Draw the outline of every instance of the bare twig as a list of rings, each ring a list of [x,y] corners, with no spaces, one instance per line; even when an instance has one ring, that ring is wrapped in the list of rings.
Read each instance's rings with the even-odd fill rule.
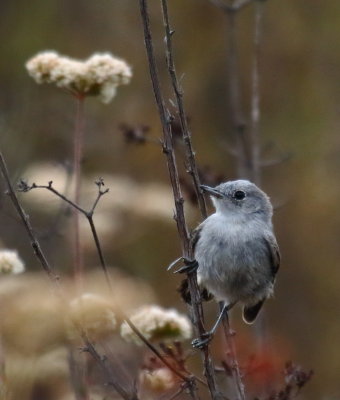
[[[6,163],[4,157],[0,151],[0,168],[3,176],[6,183],[7,188],[7,192],[10,197],[13,204],[21,220],[28,235],[33,249],[35,254],[38,259],[44,270],[47,274],[56,287],[60,288],[59,277],[53,270],[49,264],[41,248],[36,236],[30,223],[29,217],[24,210],[20,204],[12,184],[10,180],[8,171]]]
[[[154,94],[162,126],[163,134],[163,150],[166,156],[169,174],[172,187],[175,204],[176,213],[175,218],[179,235],[181,241],[183,257],[188,260],[193,260],[193,252],[187,227],[186,222],[183,205],[183,201],[174,151],[172,143],[171,120],[168,112],[166,111],[160,85],[156,64],[151,33],[149,17],[147,0],[139,0],[141,16],[143,25],[144,37],[149,66],[151,80]],[[198,334],[202,337],[205,332],[203,320],[203,314],[199,290],[198,288],[196,272],[188,274],[189,288],[192,300],[193,322]],[[204,371],[212,398],[213,400],[219,398],[214,370],[208,347],[205,347],[202,352],[204,363]]]
[[[128,392],[121,384],[114,373],[111,369],[107,362],[106,356],[100,355],[93,344],[91,343],[86,334],[82,331],[81,335],[86,347],[81,350],[88,352],[98,364],[102,370],[107,380],[107,384],[115,389],[124,400],[138,400],[137,394],[135,390]]]
[[[146,339],[132,322],[125,314],[123,317],[129,326],[133,331],[146,346],[162,361],[165,366],[169,368],[172,372],[184,381],[188,383],[194,382],[194,377],[185,375],[172,366],[172,364],[168,362],[166,358],[162,355],[154,345]]]
[[[8,170],[2,153],[0,151],[0,168],[6,183],[8,193],[14,206],[18,213],[22,221],[26,231],[29,237],[36,256],[45,271],[58,291],[58,295],[61,295],[61,288],[59,278],[55,273],[49,264],[41,248],[31,225],[28,217],[20,204],[16,194],[10,181]],[[112,374],[110,372],[109,368],[102,363],[102,368],[105,369],[107,376],[110,377],[110,383],[119,394],[126,400],[135,400],[138,398],[134,395],[128,395],[124,388],[113,379],[111,379]],[[74,203],[58,192],[52,187],[52,181],[47,186],[43,187],[51,191],[68,203],[83,213],[87,212]],[[94,347],[87,337],[83,336],[84,341],[87,349],[97,362],[104,359],[96,352]],[[93,213],[100,197],[108,191],[101,191],[101,184],[98,184],[98,196],[90,212],[93,216]],[[36,184],[31,187],[21,180],[19,190],[28,191],[35,187],[39,187]],[[64,301],[63,297],[60,298]]]
[[[224,330],[225,337],[228,345],[231,362],[231,370],[232,376],[234,380],[236,388],[237,398],[240,400],[245,400],[245,391],[239,366],[236,353],[236,348],[234,340],[234,332],[231,330],[229,322],[228,314],[226,312],[222,322]],[[224,305],[225,304],[220,304],[221,311]]]
[[[77,361],[75,355],[74,349],[70,345],[68,348],[68,362],[70,377],[70,381],[73,392],[76,400],[89,400],[88,393],[88,388],[86,384],[86,379],[84,379],[86,375],[85,373],[86,369],[82,368]]]
[[[182,384],[178,390],[169,397],[162,396],[159,400],[173,400],[175,399],[185,391],[186,387],[187,386]]]
[[[46,189],[50,191],[82,214],[88,219],[99,256],[100,260],[106,279],[108,285],[111,292],[113,291],[112,285],[102,250],[93,219],[93,215],[100,198],[110,190],[108,189],[103,190],[104,183],[102,177],[99,180],[95,182],[98,187],[98,193],[93,205],[89,211],[87,211],[59,192],[53,187],[53,181],[51,181],[46,185],[38,185],[34,183],[30,185],[23,181],[20,181],[19,186],[20,191],[27,192],[33,189]],[[184,375],[173,367],[151,342],[150,343],[122,310],[120,312],[127,323],[133,331],[140,339],[163,363],[167,367],[175,374],[184,381],[193,385],[196,378],[192,375]]]
[[[82,214],[86,217],[88,221],[93,235],[97,250],[100,261],[101,266],[104,272],[107,283],[110,289],[112,288],[110,277],[101,246],[95,226],[93,220],[93,215],[96,207],[101,197],[107,193],[109,189],[102,190],[102,186],[104,185],[102,178],[95,182],[98,187],[98,193],[93,205],[89,211],[84,209],[61,193],[53,187],[53,181],[49,181],[47,185],[38,185],[34,183],[31,185],[29,185],[25,182],[21,180],[18,186],[18,190],[25,192],[29,191],[33,189],[46,189],[53,193],[58,197],[70,205],[74,209]]]
[[[75,120],[74,139],[73,171],[75,183],[75,189],[74,202],[79,205],[80,199],[81,177],[81,169],[82,153],[84,130],[84,105],[85,95],[79,94],[74,97],[76,97],[77,107]],[[81,247],[80,237],[79,214],[76,210],[73,210],[74,226],[74,273],[75,281],[80,289],[82,285],[83,265],[83,257]]]
[[[263,8],[263,0],[255,0],[255,20],[253,42],[254,47],[253,58],[253,62],[251,76],[252,85],[251,92],[251,125],[250,129],[251,151],[252,160],[251,165],[252,179],[258,186],[261,182],[260,149],[261,151],[259,125],[260,117],[260,90],[259,61],[261,35]]]
[[[239,72],[237,46],[236,17],[236,13],[228,13],[227,16],[229,32],[228,55],[228,79],[230,102],[230,115],[232,123],[232,133],[234,137],[236,155],[237,171],[237,175],[240,177],[246,177],[249,166],[250,154],[249,147],[247,143],[246,132],[246,124],[244,114],[242,110],[241,103],[240,81]]]
[[[196,164],[195,153],[192,146],[191,133],[189,130],[187,120],[183,99],[183,91],[178,80],[174,60],[174,56],[173,52],[172,39],[174,32],[171,28],[170,25],[167,0],[161,0],[163,19],[164,26],[166,37],[165,35],[166,43],[166,58],[168,69],[176,99],[177,112],[179,116],[181,129],[186,151],[186,156],[188,163],[188,171],[192,178],[193,183],[200,211],[203,219],[207,218],[207,213],[205,201],[202,190],[200,187],[200,180]]]

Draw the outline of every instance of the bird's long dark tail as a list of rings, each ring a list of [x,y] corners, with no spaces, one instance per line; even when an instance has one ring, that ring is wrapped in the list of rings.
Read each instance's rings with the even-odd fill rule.
[[[243,311],[243,319],[246,323],[251,324],[254,322],[265,300],[266,299],[263,299],[251,307],[244,306]]]

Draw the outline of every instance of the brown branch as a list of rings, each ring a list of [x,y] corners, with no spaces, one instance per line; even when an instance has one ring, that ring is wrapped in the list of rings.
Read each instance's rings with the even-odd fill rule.
[[[102,186],[104,186],[104,181],[100,178],[96,183],[98,187],[98,194],[90,211],[87,211],[59,192],[53,187],[53,181],[51,181],[46,185],[38,185],[34,183],[30,185],[20,180],[19,189],[20,191],[27,192],[33,189],[46,189],[50,191],[84,215],[88,219],[99,256],[102,268],[105,274],[107,285],[112,293],[113,289],[110,277],[101,247],[93,219],[93,215],[96,207],[101,197],[109,191],[110,189],[102,190]],[[175,369],[158,350],[155,346],[147,340],[124,312],[121,309],[120,312],[127,323],[133,331],[140,339],[163,363],[167,367],[175,374],[185,382],[193,386],[193,383],[196,378],[193,376],[184,375]]]
[[[134,390],[130,393],[123,387],[117,379],[115,375],[108,364],[107,365],[107,360],[106,356],[100,355],[93,344],[91,343],[86,334],[82,331],[81,335],[86,347],[82,349],[90,354],[100,367],[105,375],[107,380],[107,385],[113,387],[120,396],[125,400],[138,400],[137,392]]]
[[[249,166],[250,154],[249,147],[247,143],[246,132],[247,127],[241,104],[241,99],[240,82],[238,61],[236,19],[236,13],[229,13],[226,15],[229,29],[228,56],[228,81],[230,105],[230,114],[232,126],[232,133],[234,138],[236,155],[237,171],[238,177],[246,177]]]
[[[165,366],[169,369],[176,375],[185,382],[190,385],[193,385],[196,378],[193,376],[188,376],[183,374],[173,367],[173,365],[167,361],[167,360],[150,341],[147,340],[144,336],[132,322],[123,312],[123,317],[124,319],[132,330],[147,347],[162,361]]]
[[[6,183],[8,193],[14,206],[18,213],[22,221],[26,231],[29,237],[36,256],[45,271],[57,289],[60,296],[61,290],[59,278],[54,272],[41,249],[28,217],[20,204],[16,194],[10,181],[8,170],[2,153],[0,151],[0,168]],[[84,334],[82,334],[87,351],[94,357],[97,362],[99,362],[102,368],[110,379],[109,384],[126,400],[135,400],[138,398],[135,394],[132,396],[128,395],[124,388],[119,383],[114,380],[114,374],[110,373],[110,369],[104,363],[104,358],[99,355],[92,344]],[[51,191],[68,203],[83,213],[87,212],[74,203],[58,192],[52,187],[52,181],[46,186],[41,186]],[[26,192],[34,188],[38,188],[37,184],[31,187],[21,181],[19,186],[19,190]],[[92,215],[100,197],[107,192],[107,190],[103,191],[99,188],[102,187],[98,184],[99,189],[97,198],[90,212]]]
[[[204,220],[207,216],[207,212],[205,200],[202,189],[200,187],[201,184],[196,164],[195,153],[192,146],[191,133],[189,130],[183,99],[183,91],[178,81],[174,59],[172,40],[174,32],[170,27],[170,25],[167,0],[161,0],[164,27],[165,31],[166,53],[166,60],[168,69],[176,99],[177,112],[179,116],[182,134],[185,146],[186,156],[188,163],[188,171],[192,178],[193,183],[201,215]]]
[[[231,329],[227,312],[225,315],[222,321],[224,333],[229,350],[229,353],[231,361],[231,372],[233,379],[235,383],[237,396],[238,400],[246,400],[245,394],[245,390],[237,358],[235,342],[234,341],[234,333]],[[220,304],[220,308],[222,311],[224,304]]]
[[[41,248],[30,222],[29,217],[25,212],[21,205],[20,205],[19,201],[9,177],[7,166],[4,157],[0,151],[0,168],[6,184],[7,188],[7,192],[10,197],[13,204],[20,218],[29,237],[34,253],[39,261],[42,267],[56,287],[60,290],[59,276],[54,272],[52,268],[49,264]]]
[[[85,216],[88,220],[95,243],[101,266],[104,272],[107,283],[110,289],[112,290],[112,285],[106,262],[105,261],[104,256],[98,236],[93,219],[93,215],[96,207],[101,197],[107,193],[110,189],[102,190],[102,187],[104,184],[102,179],[100,179],[96,182],[95,182],[98,187],[98,193],[93,205],[89,211],[84,209],[61,193],[53,187],[53,181],[49,181],[47,185],[38,185],[34,183],[31,185],[29,185],[25,182],[21,180],[18,186],[18,190],[25,192],[35,189],[45,189],[51,192],[61,199],[67,203],[76,210]]]
[[[73,153],[73,172],[75,185],[74,201],[77,205],[80,201],[81,177],[81,167],[83,148],[84,126],[84,104],[85,96],[80,94],[75,95],[77,107],[76,112],[75,121],[74,136],[73,140],[74,144]],[[84,264],[80,238],[80,229],[79,214],[74,208],[73,212],[74,226],[73,258],[74,256],[74,277],[79,290],[82,286]]]
[[[260,136],[259,126],[260,116],[260,86],[259,63],[261,36],[263,9],[263,0],[255,0],[255,20],[253,42],[254,47],[253,56],[253,62],[251,74],[251,117],[250,132],[251,150],[252,160],[251,164],[252,168],[252,179],[255,184],[259,185],[261,182],[261,170],[260,159],[261,155]]]
[[[166,156],[168,169],[172,186],[176,212],[175,218],[178,232],[181,242],[183,257],[187,260],[193,260],[193,252],[187,227],[186,222],[183,205],[183,199],[180,187],[179,179],[174,150],[172,143],[172,135],[169,114],[165,108],[158,75],[153,46],[149,17],[147,0],[139,0],[141,17],[143,26],[144,38],[153,90],[161,122],[163,134],[163,150]],[[205,330],[203,320],[203,314],[196,272],[188,274],[189,288],[192,300],[193,322],[196,330],[200,337],[204,336]],[[202,351],[204,366],[204,373],[206,377],[210,393],[214,400],[219,398],[214,370],[208,347],[205,347]]]

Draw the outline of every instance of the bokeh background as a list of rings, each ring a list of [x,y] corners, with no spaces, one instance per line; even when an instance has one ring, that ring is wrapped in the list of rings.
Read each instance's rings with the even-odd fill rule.
[[[150,84],[137,1],[39,0],[34,2],[2,0],[0,6],[1,57],[0,68],[0,144],[9,166],[13,183],[22,177],[43,184],[50,180],[63,184],[72,154],[72,134],[74,125],[75,103],[74,98],[51,86],[35,84],[25,71],[25,62],[39,51],[51,49],[72,57],[85,58],[98,51],[109,51],[127,61],[133,67],[133,78],[130,85],[119,88],[117,96],[110,105],[102,105],[96,97],[86,99],[86,137],[84,162],[83,205],[90,206],[96,194],[95,179],[102,176],[110,190],[98,207],[97,224],[108,262],[123,273],[141,279],[152,288],[159,304],[186,310],[175,291],[180,278],[166,272],[165,267],[179,255],[180,248],[172,215],[173,206],[165,160],[158,142],[161,132]],[[265,159],[270,160],[291,154],[289,161],[262,169],[262,186],[277,206],[274,223],[282,254],[282,265],[277,282],[275,298],[266,304],[266,321],[272,356],[280,366],[288,359],[316,372],[304,393],[307,399],[338,399],[340,395],[340,271],[339,266],[340,200],[340,4],[332,0],[268,0],[265,4],[260,70],[261,76],[261,137]],[[227,42],[229,33],[225,15],[206,0],[171,0],[170,5],[171,18],[176,32],[174,37],[175,55],[185,94],[185,101],[199,165],[221,178],[232,179],[236,177],[235,162],[228,149],[231,142],[227,77]],[[20,195],[51,262],[63,277],[71,273],[70,229],[67,215],[60,217],[60,202],[42,191]],[[40,271],[27,238],[6,196],[1,195],[0,236],[2,247],[16,249],[24,260],[28,271]],[[238,15],[238,39],[243,109],[248,116],[254,18],[253,8],[249,7]],[[163,35],[159,2],[149,2],[160,74],[167,99],[172,97],[164,61]],[[247,357],[255,350],[255,331],[240,322],[238,310],[234,316],[242,356]],[[126,143],[121,124],[148,126],[150,142],[140,145]],[[89,237],[84,233],[86,267],[90,271],[98,265],[95,249]],[[186,202],[190,226],[194,227],[199,221],[197,209]],[[179,155],[183,177],[185,168]],[[176,148],[181,153],[181,143]]]

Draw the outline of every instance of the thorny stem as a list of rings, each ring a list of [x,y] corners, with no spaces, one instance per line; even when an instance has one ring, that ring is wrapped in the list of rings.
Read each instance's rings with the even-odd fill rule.
[[[79,204],[80,202],[81,176],[81,168],[84,131],[84,96],[79,93],[76,97],[77,106],[75,122],[74,139],[73,169],[75,185],[74,203]],[[74,275],[76,284],[81,290],[83,277],[83,259],[80,238],[79,214],[77,210],[73,210],[74,230]]]
[[[192,145],[191,134],[189,130],[183,99],[183,91],[178,80],[175,66],[172,42],[172,38],[174,31],[170,28],[170,24],[168,10],[168,4],[167,0],[161,0],[163,19],[164,27],[166,35],[165,37],[166,41],[166,58],[168,69],[176,99],[177,111],[179,116],[184,143],[186,151],[186,156],[188,163],[188,171],[192,178],[193,183],[201,215],[204,220],[207,216],[207,213],[204,195],[200,186],[200,180],[196,164],[195,153]]]
[[[101,368],[106,377],[108,385],[113,387],[124,400],[137,400],[138,398],[137,393],[134,392],[130,393],[123,387],[117,379],[114,373],[111,369],[107,362],[107,358],[99,354],[92,343],[89,340],[86,334],[83,331],[81,335],[86,347],[86,348],[82,350],[88,352],[98,364]]]
[[[231,329],[229,321],[228,313],[225,313],[224,317],[222,321],[224,333],[228,347],[231,361],[231,369],[233,378],[235,383],[237,396],[238,400],[245,400],[245,390],[237,358],[235,341],[234,340],[234,334]],[[222,311],[224,304],[219,305]]]
[[[179,179],[175,155],[172,143],[172,135],[170,123],[169,113],[166,111],[160,85],[154,53],[149,17],[147,0],[139,0],[142,21],[144,34],[144,38],[153,90],[161,122],[163,134],[163,150],[166,156],[168,169],[173,192],[176,212],[175,217],[177,228],[181,242],[183,255],[184,258],[189,260],[193,259],[193,253],[186,223],[183,205],[183,199],[180,187]],[[199,336],[202,337],[206,331],[204,327],[202,306],[197,281],[197,277],[196,272],[188,274],[189,288],[192,300],[193,322]],[[204,365],[204,371],[211,396],[213,400],[218,399],[220,395],[217,388],[216,380],[212,360],[209,351],[209,347],[202,348],[202,353]]]
[[[13,204],[21,220],[28,235],[33,249],[36,256],[50,279],[57,289],[61,289],[60,288],[59,276],[54,272],[52,268],[49,264],[41,248],[36,236],[30,223],[29,216],[25,212],[20,203],[10,180],[8,171],[6,163],[4,157],[0,151],[0,168],[3,176],[6,183],[7,188],[7,192],[10,197]]]

